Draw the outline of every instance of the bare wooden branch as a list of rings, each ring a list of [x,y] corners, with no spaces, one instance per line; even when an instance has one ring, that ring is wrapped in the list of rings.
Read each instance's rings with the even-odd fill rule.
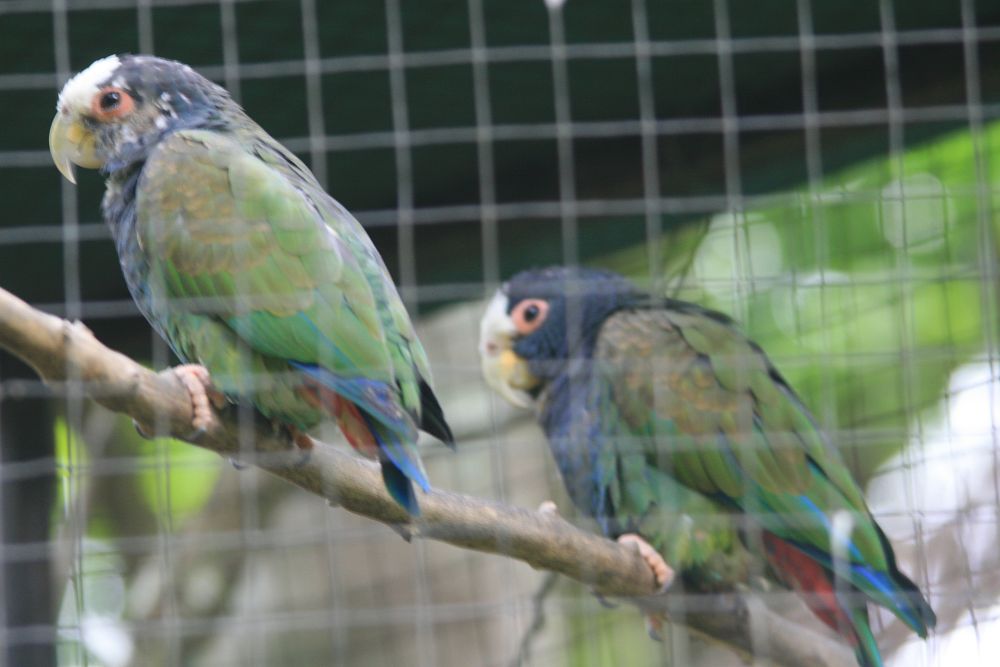
[[[414,520],[387,495],[377,465],[318,442],[307,462],[291,448],[287,438],[260,421],[241,423],[238,414],[216,414],[208,429],[191,441],[191,407],[188,394],[172,373],[155,373],[101,344],[86,327],[39,311],[0,288],[0,345],[30,364],[49,385],[71,383],[75,390],[116,412],[124,413],[160,434],[175,436],[224,456],[250,460],[267,471],[352,512],[389,525],[405,535],[443,541],[456,546],[516,558],[536,568],[560,573],[589,585],[603,596],[628,598],[643,608],[667,609],[671,617],[704,637],[724,642],[739,651],[783,665],[841,666],[854,664],[848,652],[829,638],[788,624],[772,614],[749,614],[747,598],[738,594],[716,596],[652,595],[655,586],[652,574],[637,551],[579,529],[553,513],[532,511],[439,490],[420,496],[421,516]]]

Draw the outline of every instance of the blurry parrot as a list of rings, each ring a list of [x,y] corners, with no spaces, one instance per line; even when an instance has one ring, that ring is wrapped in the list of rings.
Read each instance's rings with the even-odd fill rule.
[[[484,376],[490,385],[514,405],[535,408],[570,497],[582,511],[596,518],[606,535],[637,543],[659,583],[669,585],[676,567],[686,578],[708,569],[714,556],[743,549],[764,560],[778,581],[800,593],[811,610],[853,647],[859,664],[868,667],[883,665],[869,622],[867,601],[885,606],[923,638],[936,623],[934,613],[913,582],[898,570],[891,545],[867,508],[859,486],[800,400],[758,346],[738,332],[729,318],[693,304],[644,294],[622,277],[606,271],[557,267],[523,272],[510,279],[492,299],[482,320],[480,346]]]
[[[75,183],[73,165],[100,169],[107,178],[102,213],[111,230],[127,285],[140,311],[186,365],[174,369],[192,395],[195,429],[207,424],[209,402],[245,401],[288,431],[297,445],[308,450],[313,442],[305,432],[334,419],[354,449],[380,461],[384,481],[392,497],[413,514],[420,512],[412,483],[427,491],[431,488],[415,447],[419,428],[452,445],[453,438],[432,388],[428,360],[383,262],[358,220],[323,190],[306,166],[244,113],[226,91],[179,62],[141,55],[110,56],[95,62],[63,87],[49,137],[51,154],[62,175]]]

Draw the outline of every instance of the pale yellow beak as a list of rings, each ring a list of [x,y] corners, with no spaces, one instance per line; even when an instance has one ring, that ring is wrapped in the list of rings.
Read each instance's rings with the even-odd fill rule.
[[[531,408],[535,401],[530,391],[538,386],[540,380],[531,373],[527,362],[516,354],[512,348],[516,331],[512,322],[506,313],[507,297],[499,292],[491,302],[481,322],[480,343],[481,369],[487,384],[513,405],[524,408]]]
[[[516,406],[524,408],[531,408],[534,404],[534,399],[529,392],[538,385],[539,381],[536,377],[532,375],[526,362],[515,354],[513,350],[507,349],[494,357],[483,356],[481,364],[484,376],[488,384],[509,402]]]
[[[96,156],[95,137],[80,121],[60,111],[54,119],[50,128],[49,139],[50,154],[59,172],[69,181],[75,185],[74,165],[86,168],[96,169],[100,167],[102,163]]]

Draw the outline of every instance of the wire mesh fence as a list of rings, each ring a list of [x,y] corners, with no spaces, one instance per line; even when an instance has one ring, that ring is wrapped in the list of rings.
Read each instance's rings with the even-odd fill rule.
[[[360,219],[384,257],[428,351],[439,395],[460,444],[455,454],[428,439],[422,451],[433,486],[530,508],[552,497],[568,519],[597,530],[571,508],[538,425],[491,394],[481,380],[476,345],[486,298],[516,270],[552,263],[611,267],[651,290],[696,301],[731,315],[767,351],[851,465],[901,562],[938,612],[939,630],[925,643],[886,613],[872,622],[889,664],[991,664],[1000,650],[1000,562],[997,558],[997,282],[994,155],[1000,153],[1000,7],[990,2],[858,2],[633,0],[627,3],[469,1],[329,3],[307,0],[4,0],[0,6],[0,194],[8,209],[0,221],[0,285],[49,313],[84,321],[103,342],[158,370],[176,362],[128,297],[100,207],[104,179],[82,172],[77,187],[59,178],[45,144],[58,90],[72,74],[111,52],[151,53],[183,61],[226,88],[260,125],[305,161],[325,188]],[[0,357],[0,483],[2,490],[0,665],[518,664],[740,664],[743,658],[676,625],[663,643],[649,642],[633,608],[605,609],[582,586],[560,579],[544,598],[536,594],[545,577],[518,562],[419,540],[408,543],[384,526],[348,514],[263,473],[176,441],[142,441],[125,418],[93,405],[73,382],[47,387],[10,356]],[[775,603],[804,632],[825,632],[798,602]]]

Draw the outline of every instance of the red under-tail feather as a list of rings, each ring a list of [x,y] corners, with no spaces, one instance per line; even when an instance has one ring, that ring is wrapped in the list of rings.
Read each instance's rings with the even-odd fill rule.
[[[831,575],[820,564],[798,549],[769,532],[764,531],[762,537],[768,560],[776,574],[784,583],[797,592],[801,592],[804,601],[809,608],[819,619],[849,642],[852,647],[858,648],[859,640],[850,616],[838,600]]]
[[[351,446],[360,453],[370,458],[378,458],[379,452],[378,443],[356,405],[322,385],[311,383],[299,388],[300,395],[314,407],[323,410],[335,420]]]

